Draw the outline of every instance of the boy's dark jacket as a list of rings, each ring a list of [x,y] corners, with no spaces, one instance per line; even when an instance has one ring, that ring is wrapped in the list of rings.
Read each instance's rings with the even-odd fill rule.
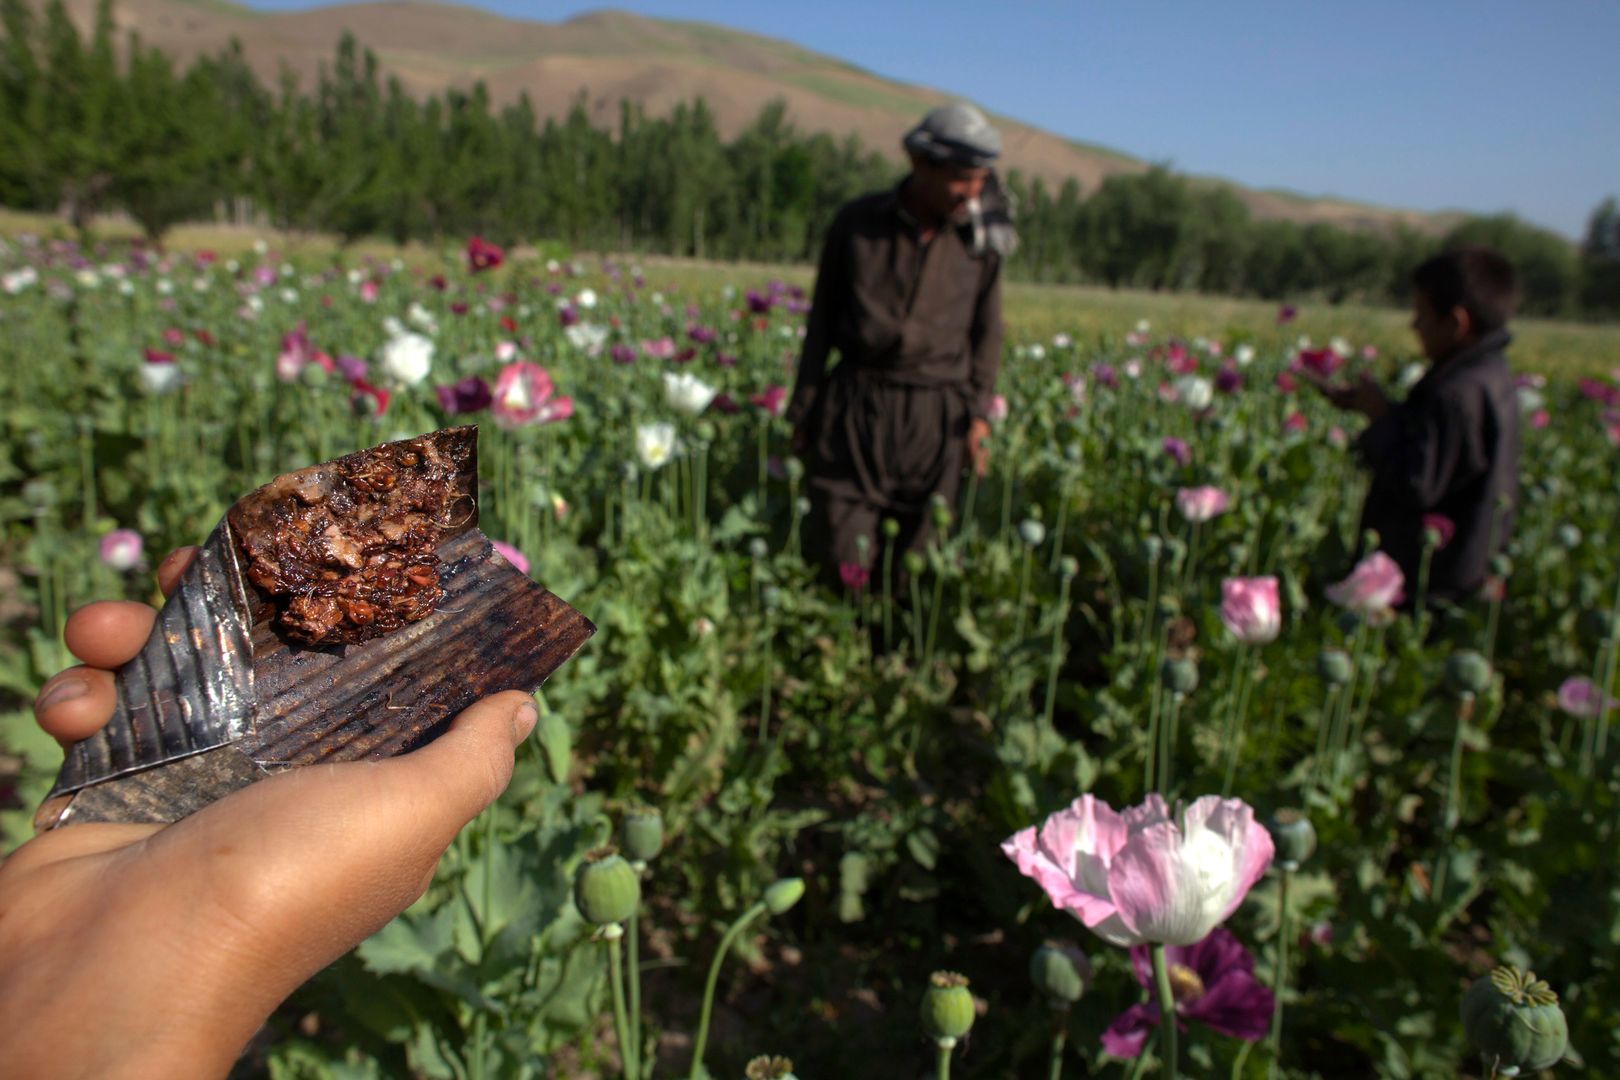
[[[1372,470],[1372,481],[1362,515],[1362,530],[1377,530],[1382,548],[1404,571],[1408,601],[1416,591],[1421,558],[1424,514],[1440,514],[1454,522],[1455,534],[1447,545],[1432,556],[1427,591],[1429,598],[1457,600],[1471,595],[1483,585],[1491,556],[1502,548],[1511,532],[1517,505],[1520,443],[1518,396],[1503,351],[1511,338],[1505,329],[1488,334],[1431,368],[1400,404],[1369,426],[1357,443],[1363,459]],[[1498,519],[1497,505],[1504,497],[1506,508]]]

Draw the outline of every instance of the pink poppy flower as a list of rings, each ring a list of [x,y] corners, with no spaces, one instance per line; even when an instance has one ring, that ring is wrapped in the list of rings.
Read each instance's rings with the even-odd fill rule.
[[[992,397],[987,413],[987,419],[993,424],[999,424],[1005,421],[1010,413],[1007,398],[1001,394],[997,394]]]
[[[305,365],[310,361],[311,350],[305,322],[300,321],[295,328],[282,336],[280,352],[277,357],[275,368],[278,379],[285,382],[296,381]]]
[[[1307,429],[1308,423],[1304,415],[1297,411],[1292,411],[1284,418],[1283,427],[1286,432],[1295,433],[1301,433]]]
[[[99,557],[103,564],[117,571],[124,572],[132,570],[140,565],[144,546],[142,536],[132,529],[116,529],[103,536],[99,546]]]
[[[1294,393],[1298,388],[1298,381],[1293,375],[1286,371],[1277,373],[1275,383],[1276,387],[1281,391],[1285,393]]]
[[[1249,578],[1228,578],[1223,580],[1220,613],[1223,623],[1236,639],[1246,644],[1256,645],[1270,643],[1279,636],[1282,621],[1281,616],[1278,578],[1272,576]]]
[[[1620,406],[1620,386],[1605,383],[1600,380],[1589,377],[1582,377],[1578,383],[1578,388],[1583,395],[1608,407]]]
[[[490,409],[497,426],[512,428],[532,423],[541,424],[565,419],[572,414],[572,400],[564,396],[553,397],[554,385],[545,369],[529,361],[515,361],[504,366],[497,378]]]
[[[368,279],[360,284],[358,291],[361,300],[366,303],[375,303],[377,299],[379,291],[379,286],[377,282]]]
[[[1384,551],[1376,551],[1359,562],[1348,578],[1325,589],[1327,599],[1342,607],[1365,616],[1382,612],[1399,603],[1404,597],[1404,577],[1398,565]]]
[[[1151,944],[1190,945],[1199,942],[1233,913],[1272,861],[1274,850],[1271,834],[1255,820],[1254,810],[1240,800],[1203,796],[1174,815],[1156,792],[1141,805],[1118,812],[1090,794],[1082,795],[1067,808],[1051,815],[1038,827],[1026,828],[1002,843],[1002,849],[1024,875],[1037,881],[1057,908],[1067,911],[1104,940],[1116,946]]]
[[[1574,717],[1586,719],[1596,718],[1601,712],[1613,710],[1617,701],[1611,696],[1601,692],[1591,679],[1581,676],[1567,678],[1560,686],[1557,693],[1558,706],[1565,712]]]
[[[753,405],[762,409],[774,417],[779,417],[783,415],[788,401],[788,392],[785,387],[777,384],[772,384],[763,391],[752,395],[750,400]]]
[[[500,267],[504,259],[504,250],[496,245],[488,242],[477,236],[473,236],[468,241],[466,254],[469,270],[475,273]]]
[[[658,339],[641,341],[642,352],[649,357],[656,359],[670,359],[675,356],[676,348],[674,341],[670,337],[666,336]]]
[[[1170,372],[1177,375],[1185,375],[1195,373],[1198,368],[1197,358],[1189,353],[1183,344],[1179,343],[1170,344],[1166,356],[1166,365]]]
[[[496,540],[491,540],[491,544],[497,553],[521,573],[526,574],[530,573],[530,564],[523,554],[513,546],[502,541]]]
[[[1541,430],[1547,428],[1550,423],[1550,412],[1546,409],[1538,409],[1533,412],[1529,418],[1531,427],[1536,430]]]
[[[1176,492],[1175,501],[1177,509],[1186,520],[1196,523],[1206,522],[1226,511],[1229,505],[1229,498],[1225,492],[1215,487],[1206,485],[1200,487],[1180,489]]]
[[[1454,536],[1456,529],[1454,522],[1447,516],[1435,512],[1422,516],[1422,528],[1426,536],[1432,532],[1435,538],[1433,542],[1434,550],[1439,551],[1444,549]]]
[[[1197,1021],[1219,1033],[1254,1043],[1265,1037],[1269,1029],[1274,1003],[1273,992],[1255,978],[1253,957],[1229,930],[1217,928],[1201,941],[1191,946],[1170,946],[1165,953],[1178,1024],[1184,1027],[1184,1021]],[[1101,1038],[1103,1051],[1117,1058],[1138,1058],[1153,1029],[1163,1021],[1158,1004],[1146,1002],[1131,1006],[1112,1022]],[[1130,948],[1133,971],[1144,990],[1154,988],[1150,949],[1142,944]]]
[[[869,582],[870,576],[869,570],[858,563],[840,563],[839,570],[840,579],[844,586],[854,592],[859,592],[865,589]]]

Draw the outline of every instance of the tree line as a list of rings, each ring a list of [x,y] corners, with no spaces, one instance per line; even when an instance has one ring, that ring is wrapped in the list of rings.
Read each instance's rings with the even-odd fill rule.
[[[274,88],[263,85],[236,44],[183,70],[133,33],[118,47],[108,0],[102,0],[87,40],[56,0],[37,14],[26,0],[0,0],[0,205],[63,212],[84,232],[103,211],[126,211],[155,242],[174,224],[217,218],[221,207],[248,205],[273,227],[407,241],[480,234],[498,242],[549,238],[575,247],[765,261],[812,261],[837,207],[855,195],[896,183],[901,168],[857,139],[796,131],[781,101],[766,104],[751,125],[727,141],[701,97],[656,118],[626,101],[611,129],[593,124],[581,95],[561,119],[542,119],[527,94],[497,109],[483,84],[417,98],[380,73],[375,56],[346,34],[309,89],[285,71]],[[1005,176],[1023,243],[1007,269],[1017,279],[1326,301],[1404,302],[1410,267],[1446,245],[1489,242],[1520,267],[1530,315],[1620,316],[1620,210],[1612,197],[1595,210],[1582,246],[1508,215],[1467,219],[1442,236],[1401,227],[1378,231],[1257,218],[1230,188],[1155,168],[1109,178],[1087,194],[1073,178],[1055,188],[1012,167]]]

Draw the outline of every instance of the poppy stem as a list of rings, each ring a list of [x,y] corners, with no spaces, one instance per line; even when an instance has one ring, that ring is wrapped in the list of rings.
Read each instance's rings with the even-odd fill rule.
[[[1068,1009],[1054,1010],[1054,1033],[1050,1055],[1049,1080],[1061,1080],[1067,1032]]]
[[[736,939],[749,924],[768,910],[764,901],[760,901],[748,909],[727,929],[718,946],[708,973],[690,1070],[689,1080],[694,1080],[706,1074],[703,1063],[708,1036],[714,998],[721,966]]]
[[[1176,1080],[1178,1073],[1179,1041],[1174,997],[1171,985],[1165,944],[1155,943],[1151,948],[1152,964],[1160,1007],[1160,1034],[1165,1067],[1164,1075],[1170,1080]]]
[[[1270,1035],[1271,1053],[1269,1075],[1274,1078],[1277,1074],[1281,1051],[1281,1037],[1284,1000],[1288,977],[1288,947],[1291,931],[1289,896],[1292,871],[1284,867],[1281,871],[1279,898],[1279,923],[1277,953],[1277,965],[1273,988],[1274,1004]]]
[[[603,939],[608,951],[616,1039],[619,1045],[623,1076],[628,1080],[637,1080],[638,1072],[635,1049],[630,1038],[622,967],[621,940],[617,937]]]
[[[951,1038],[941,1038],[938,1042],[936,1073],[938,1080],[948,1080],[950,1073],[951,1058],[956,1040]]]

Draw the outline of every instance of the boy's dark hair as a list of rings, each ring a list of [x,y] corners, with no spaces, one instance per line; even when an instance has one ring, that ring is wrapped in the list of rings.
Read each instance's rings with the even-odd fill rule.
[[[1475,333],[1486,333],[1502,328],[1516,312],[1520,296],[1517,276],[1511,263],[1496,250],[1482,246],[1469,246],[1450,250],[1426,260],[1412,274],[1412,286],[1427,298],[1437,312],[1446,313],[1460,306],[1469,314]]]

